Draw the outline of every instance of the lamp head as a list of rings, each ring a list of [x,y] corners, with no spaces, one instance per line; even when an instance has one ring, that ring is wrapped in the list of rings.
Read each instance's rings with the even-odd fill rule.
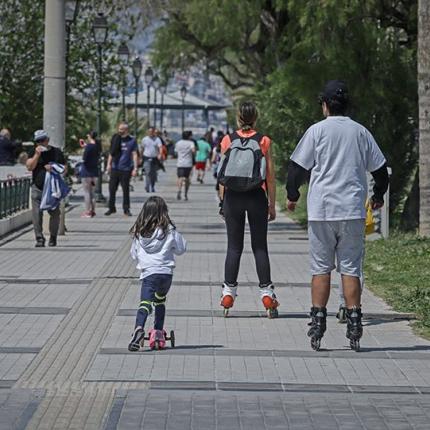
[[[101,45],[105,43],[107,38],[108,29],[108,25],[107,20],[103,13],[99,13],[94,19],[92,28],[93,32],[93,36],[96,43],[96,44]]]

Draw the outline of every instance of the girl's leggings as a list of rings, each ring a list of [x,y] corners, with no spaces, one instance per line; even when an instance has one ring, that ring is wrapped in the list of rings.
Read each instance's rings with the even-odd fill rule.
[[[166,274],[153,274],[143,279],[141,289],[141,301],[137,312],[135,328],[139,326],[144,327],[148,316],[152,313],[153,305],[155,308],[154,330],[162,330],[164,326],[165,312],[165,305],[166,297],[172,282],[172,275]]]
[[[260,189],[244,192],[236,192],[227,189],[224,196],[223,209],[227,228],[228,244],[227,254],[225,262],[225,282],[232,284],[236,283],[239,271],[240,261],[244,245],[245,220],[247,215],[250,230],[252,250],[254,255],[256,267],[260,285],[266,285],[271,283],[270,263],[269,261],[267,240],[268,222],[268,202],[264,189]]]

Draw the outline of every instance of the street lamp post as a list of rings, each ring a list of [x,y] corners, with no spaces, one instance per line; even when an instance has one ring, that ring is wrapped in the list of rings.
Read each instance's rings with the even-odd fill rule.
[[[152,81],[152,85],[154,89],[154,123],[153,125],[156,129],[157,123],[157,93],[160,84],[158,75],[155,75],[155,76]]]
[[[145,72],[144,76],[146,87],[147,85],[147,115],[148,127],[150,124],[150,107],[149,109],[150,103],[150,88],[153,77],[153,72],[151,67],[148,67]]]
[[[80,0],[66,0],[65,7],[66,34],[66,53],[65,58],[66,62],[65,66],[66,74],[66,80],[65,84],[66,90],[65,92],[67,97],[68,91],[68,81],[69,61],[70,39],[72,27],[76,20],[79,12],[79,6]],[[66,104],[66,110],[67,108],[67,102]]]
[[[185,102],[185,98],[187,94],[187,87],[184,85],[183,85],[180,90],[181,97],[182,101],[182,120],[181,122],[182,132],[184,131],[185,123],[185,111],[184,106]]]
[[[138,99],[139,83],[142,71],[142,63],[139,57],[136,57],[132,65],[133,77],[134,75],[135,83],[135,137],[137,140],[138,126]]]
[[[164,82],[160,85],[161,99],[161,103],[160,122],[160,128],[161,132],[163,128],[164,107],[164,95],[166,94],[167,88],[167,84],[168,83]]]
[[[126,105],[125,101],[126,93],[126,80],[127,74],[124,67],[128,65],[129,57],[129,51],[128,47],[126,43],[123,43],[119,46],[118,51],[118,55],[121,61],[122,65],[122,72],[123,76],[122,85],[122,117],[123,121],[126,121]]]
[[[97,114],[97,122],[96,126],[98,139],[101,139],[101,111],[102,107],[101,103],[102,97],[102,63],[103,45],[106,43],[108,28],[107,20],[103,14],[99,13],[94,19],[92,29],[95,42],[97,46],[98,56],[98,91]],[[95,192],[96,196],[96,202],[103,202],[106,200],[102,193],[102,154],[99,154],[99,160],[98,179]]]

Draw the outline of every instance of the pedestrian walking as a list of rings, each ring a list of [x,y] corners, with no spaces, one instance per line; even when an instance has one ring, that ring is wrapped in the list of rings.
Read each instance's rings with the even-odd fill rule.
[[[256,105],[251,102],[244,102],[239,107],[237,114],[237,121],[239,129],[233,133],[225,136],[221,143],[222,157],[218,178],[220,184],[221,210],[225,218],[228,242],[228,247],[225,262],[225,271],[221,302],[226,316],[235,301],[238,285],[237,281],[244,242],[245,220],[247,215],[250,229],[252,249],[254,255],[259,283],[260,296],[269,318],[278,317],[277,307],[279,303],[274,292],[274,286],[271,279],[270,263],[268,252],[267,239],[268,221],[276,219],[276,211],[275,207],[276,197],[275,171],[271,150],[271,141],[269,137],[259,133],[255,130],[258,114]]]
[[[101,144],[97,137],[97,133],[94,131],[90,131],[87,136],[87,141],[80,140],[80,144],[84,148],[83,155],[83,162],[80,169],[80,175],[82,182],[84,194],[85,210],[80,217],[87,218],[91,218],[95,216],[95,205],[94,190],[98,174],[98,164],[101,148]]]
[[[205,173],[208,161],[210,162],[211,153],[212,149],[208,141],[209,137],[207,132],[206,135],[197,141],[196,146],[195,168],[197,172],[197,182],[203,184],[204,180]]]
[[[177,184],[178,186],[177,199],[181,201],[182,189],[184,187],[184,199],[188,201],[188,193],[190,185],[190,176],[194,163],[194,157],[196,150],[195,144],[192,138],[192,131],[184,131],[182,134],[182,139],[175,143],[175,152],[177,155]]]
[[[64,167],[65,163],[64,154],[60,149],[49,144],[50,140],[46,131],[42,130],[37,130],[34,134],[35,149],[31,152],[26,164],[28,170],[32,172],[31,200],[32,202],[32,219],[36,240],[36,247],[45,247],[45,239],[43,233],[43,212],[41,209],[41,205],[46,173],[52,171],[52,163],[56,163]],[[57,238],[60,221],[60,207],[58,206],[53,209],[47,211],[50,217],[49,222],[49,229],[50,237],[48,245],[54,248],[57,244]]]
[[[12,141],[11,137],[11,133],[9,129],[5,128],[0,130],[0,166],[11,166],[15,164],[16,158],[16,151],[18,146],[16,142]]]
[[[146,321],[155,306],[154,330],[150,332],[150,345],[157,341],[159,346],[163,347],[165,343],[165,337],[164,324],[166,308],[166,297],[172,283],[173,273],[175,266],[175,255],[182,255],[186,249],[186,242],[173,223],[169,216],[167,206],[164,200],[158,196],[152,196],[145,203],[135,223],[130,231],[133,237],[131,252],[132,259],[137,261],[137,269],[140,270],[141,296],[136,318],[135,327],[128,349],[132,351],[138,351],[143,344],[145,334],[144,330]]]
[[[129,134],[129,127],[127,123],[121,122],[118,127],[118,133],[112,137],[111,146],[107,164],[107,170],[110,175],[109,186],[109,208],[105,215],[107,216],[116,213],[116,193],[120,183],[123,193],[123,210],[125,216],[131,216],[130,207],[130,178],[136,176],[138,165],[138,147],[135,138]]]
[[[141,151],[143,159],[144,170],[145,174],[145,188],[147,192],[155,192],[155,184],[157,180],[157,169],[159,165],[158,162],[160,158],[161,154],[162,143],[161,139],[157,135],[156,130],[153,126],[148,129],[148,135],[143,138],[141,144]]]
[[[365,127],[346,116],[349,100],[348,88],[344,81],[334,80],[326,83],[320,98],[324,120],[312,125],[303,136],[292,155],[288,171],[287,188],[287,208],[293,212],[300,196],[299,187],[310,174],[310,184],[307,198],[308,218],[308,228],[312,282],[312,303],[310,328],[308,332],[313,350],[318,350],[326,328],[327,304],[330,292],[331,273],[337,266],[337,271],[341,274],[343,291],[346,303],[347,335],[352,349],[359,350],[360,346],[359,342],[362,335],[361,282],[363,267],[367,188],[366,171],[370,172],[375,180],[373,195],[370,199],[372,209],[382,208],[384,201],[383,197],[388,187],[389,179],[385,158],[372,135]]]

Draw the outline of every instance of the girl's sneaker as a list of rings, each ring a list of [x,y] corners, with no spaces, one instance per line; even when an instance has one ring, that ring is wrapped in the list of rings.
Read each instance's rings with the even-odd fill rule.
[[[143,346],[144,338],[144,330],[140,328],[136,328],[132,336],[132,338],[128,346],[128,350],[132,352],[139,351],[140,347]]]
[[[164,330],[160,330],[152,329],[149,333],[149,345],[151,349],[152,350],[156,350],[165,349],[166,341],[166,333]]]
[[[95,211],[91,211],[91,217],[95,217],[96,216],[96,212]]]
[[[91,218],[93,216],[91,212],[88,212],[86,211],[81,214],[81,218]]]

